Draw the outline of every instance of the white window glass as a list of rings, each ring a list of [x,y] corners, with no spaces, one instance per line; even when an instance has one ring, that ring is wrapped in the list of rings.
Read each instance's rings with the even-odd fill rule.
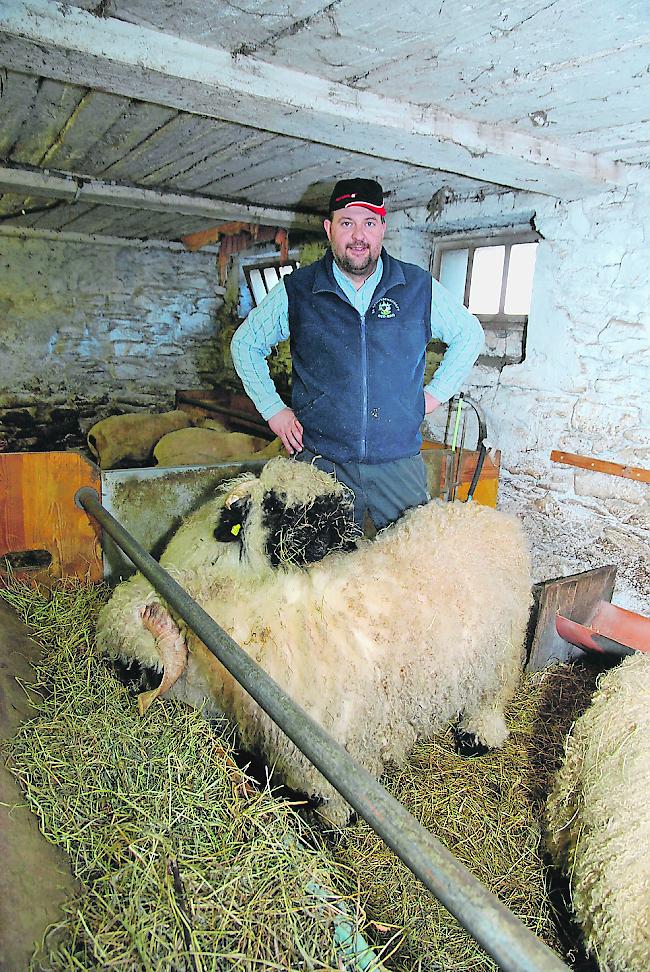
[[[250,273],[250,281],[253,292],[254,299],[256,304],[259,304],[266,294],[267,291],[262,278],[261,272],[257,269],[253,269]]]
[[[283,277],[289,274],[294,270],[293,266],[289,265],[284,265],[279,268],[280,277]]]
[[[511,249],[505,299],[504,313],[514,315],[528,315],[531,302],[533,278],[537,246],[536,242],[525,243],[513,245]]]
[[[263,272],[267,290],[270,291],[279,281],[279,275],[277,267],[266,267]]]
[[[439,280],[444,287],[462,303],[464,298],[469,249],[443,250],[441,258]]]
[[[474,253],[469,298],[469,310],[474,313],[488,315],[498,313],[499,309],[503,270],[505,246],[497,246],[477,248]]]

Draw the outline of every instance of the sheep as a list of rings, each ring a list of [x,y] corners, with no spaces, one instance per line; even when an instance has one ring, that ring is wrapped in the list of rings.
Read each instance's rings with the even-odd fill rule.
[[[524,535],[516,519],[475,504],[432,502],[410,511],[371,541],[357,538],[352,520],[352,500],[346,487],[308,464],[278,458],[267,462],[259,478],[246,475],[193,515],[181,527],[160,560],[197,601],[270,676],[376,778],[388,764],[402,764],[414,743],[455,720],[470,740],[488,748],[501,747],[507,735],[503,709],[515,690],[523,665],[523,644],[530,603],[530,562]],[[191,632],[175,622],[168,611],[142,612],[157,597],[138,574],[118,589],[99,617],[98,641],[103,650],[161,669],[160,641],[173,648],[177,659],[187,647],[187,667],[168,693],[197,706],[209,701],[236,724],[245,747],[259,750],[290,787],[326,801],[323,815],[336,824],[345,824],[351,809]]]
[[[650,656],[639,653],[629,657],[602,677],[591,704],[575,725],[567,743],[565,760],[559,771],[547,804],[548,845],[555,860],[569,872],[573,908],[584,933],[587,950],[596,957],[602,972],[644,972],[650,968],[650,862],[650,805],[647,799],[647,786],[650,775]]]

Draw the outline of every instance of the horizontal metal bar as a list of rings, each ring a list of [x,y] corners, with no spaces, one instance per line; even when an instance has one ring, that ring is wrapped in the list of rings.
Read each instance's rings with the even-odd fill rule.
[[[268,438],[269,442],[273,441],[275,437],[270,431],[267,423],[260,419],[256,419],[251,413],[247,413],[242,410],[236,409],[221,405],[214,401],[199,396],[195,397],[191,397],[186,395],[181,392],[176,392],[176,405],[186,404],[198,408],[202,408],[208,411],[238,419],[245,423],[250,425],[260,432],[262,437]]]
[[[99,523],[215,656],[295,744],[423,883],[458,920],[505,972],[559,972],[568,968],[548,946],[542,942],[489,891],[429,832],[270,678],[166,572],[102,506],[95,491],[85,486],[76,493],[76,502]]]

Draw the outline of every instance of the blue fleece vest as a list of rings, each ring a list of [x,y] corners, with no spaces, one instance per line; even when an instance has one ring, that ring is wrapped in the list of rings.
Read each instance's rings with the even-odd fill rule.
[[[292,407],[304,429],[304,447],[335,462],[379,463],[416,455],[421,447],[420,425],[424,416],[423,385],[426,347],[430,338],[431,276],[419,267],[394,259],[382,249],[383,273],[364,318],[353,308],[334,279],[330,251],[320,261],[283,278],[288,296],[292,373]]]

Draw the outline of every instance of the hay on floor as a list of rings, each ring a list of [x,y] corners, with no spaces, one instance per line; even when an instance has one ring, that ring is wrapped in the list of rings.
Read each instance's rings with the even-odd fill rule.
[[[85,892],[68,906],[68,919],[49,936],[33,970],[138,970],[312,969],[383,968],[403,972],[478,972],[496,967],[475,942],[362,821],[338,834],[330,854],[290,807],[254,790],[234,762],[228,738],[213,731],[200,714],[174,702],[160,702],[141,720],[134,699],[93,652],[93,627],[107,592],[68,581],[50,592],[16,584],[0,592],[35,629],[46,650],[37,676],[40,716],[25,725],[12,745],[11,764],[49,838],[67,849]],[[406,767],[387,782],[392,793],[544,941],[561,951],[540,837],[543,808],[571,724],[588,703],[596,677],[589,668],[563,666],[526,679],[509,710],[510,737],[504,749],[475,760],[456,756],[450,732],[417,747]],[[384,943],[364,956],[349,957],[359,931]],[[347,893],[346,917],[328,902],[328,892],[339,902]]]
[[[175,702],[160,702],[141,720],[134,698],[93,651],[93,630],[97,612],[107,596],[105,590],[68,581],[48,592],[12,582],[1,594],[34,630],[45,651],[31,693],[36,697],[37,717],[25,723],[10,744],[9,762],[47,838],[65,849],[84,891],[67,905],[67,919],[48,933],[40,955],[33,960],[33,970],[92,970],[188,972],[229,969],[258,970],[377,968],[377,963],[369,951],[359,967],[349,954],[367,946],[359,937],[362,921],[354,895],[342,906],[341,888],[355,885],[342,866],[334,864],[290,805],[275,800],[269,791],[256,791],[234,762],[228,738],[214,731],[200,713]]]
[[[541,939],[561,953],[563,948],[549,891],[542,836],[543,812],[552,777],[563,755],[564,741],[572,723],[588,703],[595,681],[595,672],[582,666],[559,666],[525,679],[507,714],[511,735],[503,749],[476,759],[456,756],[451,731],[415,748],[408,765],[384,783],[415,817],[444,843],[460,861]],[[399,972],[477,972],[497,967],[452,916],[431,896],[363,820],[344,832],[336,850],[337,858],[358,873],[366,915],[388,934],[401,933],[401,942],[391,960],[391,968]]]

